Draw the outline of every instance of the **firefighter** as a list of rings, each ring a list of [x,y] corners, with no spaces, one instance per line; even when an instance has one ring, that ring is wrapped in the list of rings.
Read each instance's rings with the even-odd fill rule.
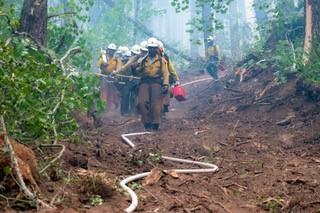
[[[109,75],[115,70],[119,69],[121,66],[121,61],[115,57],[116,49],[117,51],[117,47],[114,43],[110,43],[112,44],[109,44],[106,51],[102,51],[101,55],[98,62],[98,67],[99,65],[102,74]],[[114,108],[118,108],[119,106],[119,102],[118,93],[115,87],[112,83],[107,83],[103,78],[101,88],[102,86],[102,93],[107,104],[111,108],[113,104]]]
[[[168,94],[164,97],[163,104],[164,104],[163,108],[163,112],[165,113],[169,112],[170,100],[170,96],[172,95],[172,91],[171,87],[173,86],[177,86],[180,84],[178,75],[174,66],[168,55],[165,53],[165,49],[163,44],[160,40],[158,43],[159,45],[159,49],[160,55],[162,55],[165,59],[167,62],[169,74],[169,79],[170,89]]]
[[[156,131],[159,130],[161,118],[161,113],[163,106],[163,97],[168,93],[169,85],[169,75],[167,63],[165,59],[159,54],[158,49],[158,41],[154,38],[149,38],[147,44],[148,50],[148,54],[146,58],[141,62],[139,70],[141,78],[139,87],[138,96],[138,108],[141,115],[141,119],[143,123],[146,130]]]
[[[120,93],[120,112],[122,116],[126,116],[130,114],[130,97],[131,83],[129,78],[121,77],[119,77],[117,82],[116,85],[117,88]],[[124,47],[122,51],[126,51],[121,54],[121,61],[124,66],[127,64],[131,56],[131,52],[128,48]],[[132,71],[128,69],[123,71],[126,71],[121,73],[123,75],[129,76],[132,75],[131,72]],[[115,71],[111,73],[113,74],[118,72],[116,71]],[[121,68],[117,70],[121,70],[123,68]]]
[[[222,59],[221,49],[220,48],[216,43],[213,37],[211,36],[210,36],[207,41],[208,46],[207,53],[207,66],[206,68],[208,73],[215,79],[219,78],[218,77],[218,69]]]
[[[137,115],[137,109],[136,111],[137,101],[137,96],[138,80],[133,78],[129,78],[129,77],[134,75],[132,65],[137,62],[137,61],[140,57],[140,53],[141,53],[139,45],[135,45],[131,48],[131,52],[127,52],[124,56],[125,56],[123,63],[124,65],[118,70],[112,73],[115,74],[113,75],[119,74],[128,76],[128,78],[120,78],[126,83],[125,88],[122,88],[122,91],[123,109],[121,114],[124,115],[128,114]]]
[[[142,43],[141,41],[140,48],[140,53],[141,51],[140,55],[143,57],[147,55],[148,53],[147,41],[143,41]]]

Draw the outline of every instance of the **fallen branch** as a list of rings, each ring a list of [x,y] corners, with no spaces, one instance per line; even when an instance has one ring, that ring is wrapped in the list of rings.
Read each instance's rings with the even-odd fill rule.
[[[6,202],[8,208],[10,206],[9,199],[9,198],[1,194],[0,193],[0,198],[3,198]]]
[[[44,171],[45,171],[58,160],[60,159],[65,151],[65,146],[61,144],[43,144],[39,146],[42,147],[49,147],[51,148],[56,147],[61,148],[61,150],[57,156],[58,157],[56,157],[47,164],[40,172],[41,175]]]
[[[0,118],[1,123],[4,135],[4,141],[9,153],[11,162],[11,166],[13,170],[14,170],[17,177],[18,184],[23,193],[27,196],[26,197],[36,204],[40,204],[45,207],[48,208],[52,208],[52,207],[43,201],[38,198],[37,199],[37,195],[31,192],[27,187],[23,179],[18,162],[18,160],[11,143],[7,134],[6,126],[5,123],[3,115],[1,115]]]
[[[290,33],[299,29],[300,29],[304,28],[301,26],[299,26],[291,30],[288,30],[285,34],[285,36],[291,49],[293,58],[292,70],[295,71],[296,71],[297,67],[296,51],[293,43],[289,37],[289,33]]]
[[[17,180],[21,189],[26,196],[31,200],[36,200],[36,195],[34,194],[27,188],[20,171],[17,158],[10,141],[8,137],[6,128],[3,116],[0,117],[1,121],[1,124],[3,129],[4,135],[4,140],[5,144],[8,149],[9,155],[10,153],[11,166],[15,172],[17,176]]]
[[[73,48],[68,50],[66,53],[60,60],[61,63],[67,63],[70,58],[75,56],[77,54],[83,51],[82,50],[80,47],[75,47]]]
[[[80,47],[74,47],[76,48],[69,49],[66,53],[62,58],[58,60],[58,62],[60,65],[64,73],[64,74],[71,73],[72,73],[72,69],[71,72],[69,68],[68,70],[65,66],[69,61],[71,57],[73,57],[77,54],[83,51],[82,50]]]

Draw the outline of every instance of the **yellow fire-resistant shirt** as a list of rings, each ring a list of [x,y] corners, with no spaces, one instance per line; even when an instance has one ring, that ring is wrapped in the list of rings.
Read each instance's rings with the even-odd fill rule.
[[[131,64],[132,66],[132,64],[137,62],[140,57],[141,56],[138,55],[134,56],[130,57],[130,58],[126,64],[121,67],[117,70],[116,69],[116,73],[124,75],[133,75]]]
[[[164,58],[157,55],[154,59],[152,59],[148,56],[145,60],[145,62],[142,66],[141,73],[142,78],[148,78],[146,77],[155,78],[163,78],[163,84],[168,85],[169,85],[169,74],[167,62]],[[160,61],[161,59],[161,63]]]
[[[169,57],[169,56],[166,55],[162,56],[166,59],[168,66],[169,75],[170,77],[168,78],[173,78],[173,79],[175,82],[180,80],[179,79],[179,78],[176,70],[173,63],[172,62]]]
[[[218,62],[220,62],[222,59],[222,55],[220,47],[218,45],[215,45],[208,47],[207,54],[209,60],[213,59],[217,61]]]
[[[104,64],[102,58],[102,56],[101,56],[98,61],[98,66],[103,74],[109,74],[114,71],[119,69],[122,65],[121,61],[118,59],[114,57],[111,57],[113,58],[107,56],[107,64]]]

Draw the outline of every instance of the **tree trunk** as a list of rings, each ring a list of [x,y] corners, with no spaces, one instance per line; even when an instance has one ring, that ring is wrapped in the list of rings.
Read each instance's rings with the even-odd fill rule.
[[[312,8],[312,13],[313,25],[312,30],[313,40],[319,42],[320,36],[320,4],[319,0],[312,0],[310,1]]]
[[[141,0],[134,0],[134,19],[137,20],[138,20],[139,16],[140,8],[141,4]],[[139,30],[136,25],[134,28],[134,35],[135,43],[137,43],[139,38],[138,39],[138,34]]]
[[[204,41],[205,55],[207,58],[207,51],[208,47],[207,40],[210,35],[210,30],[212,29],[211,18],[210,20],[211,14],[211,8],[209,3],[205,2],[203,5],[202,9],[202,13],[203,29]]]
[[[47,32],[48,10],[48,0],[24,0],[23,6],[20,19],[20,23],[19,32],[24,32],[29,34],[38,42],[44,46],[46,46],[47,38]]]
[[[199,37],[199,33],[197,29],[193,29],[195,30],[189,35],[191,36],[190,43],[190,55],[194,58],[198,57],[199,55],[199,43],[198,45]],[[196,4],[196,0],[191,0],[190,3],[190,9],[191,19],[196,19],[197,17],[197,13],[196,15],[197,9]]]
[[[258,30],[261,37],[265,36],[264,26],[268,21],[268,13],[265,11],[269,9],[270,8],[264,9],[259,7],[263,7],[266,6],[262,3],[271,3],[267,5],[271,5],[272,3],[272,1],[270,0],[253,0],[254,5],[254,9],[256,21],[257,27],[258,25]]]
[[[312,5],[310,4],[310,0],[305,0],[305,8],[304,6],[305,12],[305,26],[304,45],[304,55],[303,57],[305,65],[307,62],[308,64],[309,59],[309,55],[311,50],[313,37],[312,38],[313,20],[313,15]]]
[[[231,48],[231,52],[233,59],[238,59],[238,57],[240,49],[240,42],[239,27],[238,10],[237,3],[238,2],[234,1],[230,4],[230,9],[229,13],[230,23]]]
[[[174,47],[163,41],[165,40],[161,39],[160,39],[140,21],[133,18],[125,14],[124,15],[128,21],[132,23],[134,26],[138,28],[140,32],[148,36],[149,37],[154,37],[162,41],[167,50],[168,50],[187,61],[191,62],[195,61],[191,57],[178,50]],[[110,8],[114,7],[115,3],[114,1],[110,0],[104,0],[104,1]]]

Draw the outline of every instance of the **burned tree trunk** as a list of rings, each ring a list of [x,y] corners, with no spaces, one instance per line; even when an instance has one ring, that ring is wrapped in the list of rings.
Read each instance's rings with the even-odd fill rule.
[[[47,31],[48,9],[48,1],[46,0],[24,0],[23,6],[20,19],[20,23],[19,32],[23,32],[27,33],[32,36],[35,40],[44,46],[46,46],[47,38]]]

